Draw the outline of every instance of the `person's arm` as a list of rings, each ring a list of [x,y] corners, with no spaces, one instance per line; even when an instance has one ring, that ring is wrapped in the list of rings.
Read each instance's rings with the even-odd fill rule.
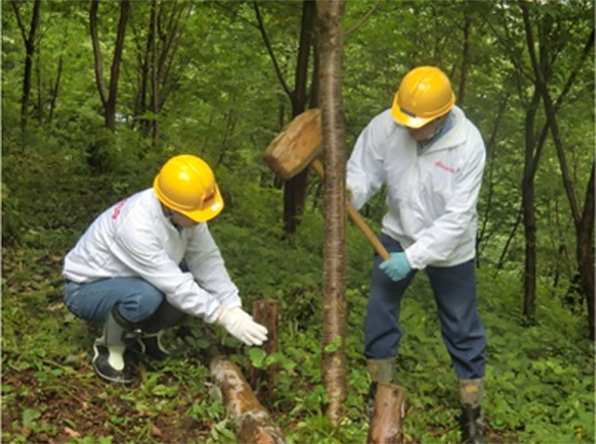
[[[485,161],[485,146],[480,138],[474,144],[461,170],[456,173],[454,192],[446,205],[446,210],[444,214],[434,221],[433,225],[426,230],[418,240],[404,251],[413,269],[423,269],[430,263],[447,259],[451,253],[456,247],[467,230],[476,214],[476,207],[480,190]]]
[[[178,265],[171,259],[160,245],[158,240],[148,227],[130,226],[122,226],[116,234],[115,241],[111,248],[114,255],[123,263],[140,277],[150,283],[165,294],[169,303],[188,314],[199,317],[210,323],[216,322],[222,309],[220,302],[207,291],[199,286],[190,272],[183,272]]]
[[[192,236],[190,240],[184,257],[190,271],[199,285],[217,299],[221,305],[229,309],[242,306],[237,286],[232,281],[227,271],[221,254],[210,232],[206,223],[202,223],[193,228]]]
[[[387,137],[387,130],[383,113],[371,121],[358,137],[352,153],[347,164],[347,189],[350,190],[352,205],[358,210],[379,190],[385,181],[385,174],[383,162],[384,154],[383,154]]]

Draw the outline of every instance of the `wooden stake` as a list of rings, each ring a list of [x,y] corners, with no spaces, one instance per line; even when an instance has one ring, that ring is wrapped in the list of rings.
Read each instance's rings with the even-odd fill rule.
[[[267,355],[278,352],[278,324],[279,302],[271,300],[259,300],[254,302],[253,307],[253,317],[254,321],[264,326],[268,329],[268,341],[262,346]],[[278,367],[274,365],[270,365],[266,370],[252,368],[250,377],[251,385],[255,391],[259,400],[266,405],[273,395],[273,388],[276,383]]]
[[[406,391],[403,387],[392,384],[379,382],[377,388],[377,392],[375,400],[375,410],[373,418],[371,422],[367,442],[370,444],[397,444],[403,442],[402,425],[405,412],[405,405]]]

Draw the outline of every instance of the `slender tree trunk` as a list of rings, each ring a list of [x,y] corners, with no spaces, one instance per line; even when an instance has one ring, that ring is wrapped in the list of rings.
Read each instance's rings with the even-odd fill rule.
[[[128,20],[130,4],[129,0],[121,0],[120,4],[121,8],[116,40],[110,72],[110,80],[109,89],[106,88],[105,82],[103,76],[103,67],[97,27],[97,15],[99,0],[92,0],[90,10],[90,30],[94,54],[95,64],[95,72],[97,85],[100,97],[104,110],[105,127],[114,133],[116,129],[116,107],[118,87],[118,83],[123,50],[126,25]]]
[[[465,88],[466,84],[469,61],[470,39],[471,19],[468,13],[464,10],[463,39],[462,59],[459,85],[457,97],[458,101],[458,105],[463,108],[465,101]]]
[[[23,78],[23,84],[21,100],[21,115],[20,124],[23,129],[27,126],[29,111],[29,105],[31,89],[31,82],[33,67],[33,60],[36,48],[35,43],[36,37],[40,22],[40,14],[41,0],[35,0],[33,10],[29,31],[27,32],[23,23],[21,20],[18,7],[16,1],[11,2],[25,45],[26,54],[25,61],[25,66]]]
[[[590,339],[595,340],[595,293],[594,244],[594,228],[595,218],[594,214],[595,206],[595,168],[593,162],[589,182],[588,180],[582,216],[577,229],[578,233],[577,238],[577,258],[581,280],[581,285],[586,299],[588,318],[588,323]]]
[[[152,144],[155,149],[157,144],[158,132],[158,121],[157,117],[159,112],[158,106],[159,100],[159,88],[160,90],[158,71],[158,56],[157,45],[156,43],[158,30],[157,25],[157,0],[153,0],[151,9],[152,19],[151,17],[152,29],[149,31],[152,37],[151,42],[151,74],[151,83],[152,87],[151,104],[152,119],[151,124]]]
[[[534,39],[528,6],[524,2],[520,2],[526,34],[526,38],[533,70],[536,78],[536,87],[542,98],[548,126],[551,131],[556,150],[564,185],[576,231],[578,269],[581,276],[581,283],[588,306],[588,320],[590,337],[594,339],[594,260],[592,244],[594,217],[594,170],[592,169],[586,194],[586,201],[582,212],[577,198],[567,162],[565,151],[556,118],[557,109],[564,94],[571,85],[579,68],[593,46],[594,33],[593,29],[579,61],[578,66],[572,73],[559,99],[554,104],[547,87],[548,75],[551,70],[551,66],[544,63],[545,58],[541,57],[539,61],[534,50]],[[544,20],[544,26],[545,34],[549,35],[552,17],[547,14]]]
[[[522,181],[522,206],[523,221],[525,237],[525,261],[524,284],[523,314],[530,322],[534,322],[536,302],[536,229],[535,206],[534,177],[535,177],[534,160],[534,152],[536,144],[535,138],[534,127],[535,118],[540,98],[538,91],[535,90],[531,103],[526,111],[525,130],[525,151],[524,174]]]
[[[318,1],[319,39],[321,61],[320,72],[320,98],[322,113],[324,158],[326,167],[324,204],[325,208],[324,263],[324,298],[323,357],[322,361],[323,383],[327,391],[329,403],[325,411],[332,425],[338,426],[344,411],[344,405],[346,398],[346,363],[345,346],[346,324],[345,268],[346,262],[345,231],[346,227],[345,164],[346,153],[345,140],[345,132],[342,115],[342,62],[343,40],[342,19],[345,7],[345,1]]]
[[[295,87],[290,97],[292,105],[292,118],[302,113],[306,108],[308,99],[307,94],[307,81],[311,41],[314,25],[314,18],[316,14],[316,3],[311,0],[304,0],[303,3],[300,39],[295,76]],[[294,233],[298,227],[303,214],[307,191],[309,169],[307,167],[304,171],[285,183],[284,190],[284,232],[288,234]]]

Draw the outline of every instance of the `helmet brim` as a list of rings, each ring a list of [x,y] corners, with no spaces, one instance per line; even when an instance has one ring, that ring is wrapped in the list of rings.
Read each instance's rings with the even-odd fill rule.
[[[391,115],[394,120],[399,124],[412,129],[417,129],[422,127],[433,120],[435,118],[423,118],[413,117],[401,111],[398,106],[393,106],[391,111]]]
[[[213,202],[207,207],[202,209],[191,211],[178,211],[183,215],[194,221],[199,223],[208,221],[214,218],[221,213],[224,207],[224,201],[221,194],[218,186],[216,184],[215,189],[215,194],[213,198]]]

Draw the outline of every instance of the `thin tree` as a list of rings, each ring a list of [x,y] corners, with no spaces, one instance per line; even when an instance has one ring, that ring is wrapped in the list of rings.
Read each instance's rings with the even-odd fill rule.
[[[529,9],[525,3],[520,2],[531,62],[536,80],[537,90],[542,98],[548,125],[552,134],[558,158],[565,191],[569,201],[572,218],[575,226],[577,243],[576,250],[579,271],[581,278],[580,282],[587,302],[590,337],[594,340],[594,257],[592,248],[594,227],[594,205],[593,201],[594,167],[592,169],[586,193],[586,199],[583,210],[580,206],[576,194],[575,188],[571,179],[559,127],[556,118],[556,105],[551,97],[547,87],[547,77],[535,54],[534,45],[534,37],[530,19]],[[580,59],[580,67],[593,47],[594,41],[594,30],[592,30]]]
[[[29,106],[31,87],[31,82],[33,66],[33,60],[36,48],[36,36],[40,23],[40,16],[41,0],[35,0],[33,10],[29,31],[28,32],[20,16],[18,4],[22,2],[13,1],[11,2],[25,45],[26,54],[25,59],[25,66],[23,78],[23,84],[21,102],[21,113],[20,124],[23,129],[27,126],[29,111]]]
[[[342,62],[343,40],[342,19],[345,8],[345,0],[317,1],[317,12],[319,28],[320,72],[320,103],[322,112],[324,160],[326,166],[324,204],[325,223],[324,250],[324,308],[322,378],[328,397],[327,415],[332,425],[337,426],[342,416],[346,394],[346,357],[345,353],[346,313],[345,278],[346,254],[345,238],[346,222],[345,168],[346,150],[345,132],[342,116]]]
[[[109,89],[106,86],[103,73],[103,63],[98,34],[97,24],[97,13],[100,0],[92,0],[90,8],[90,31],[92,42],[94,57],[96,82],[104,111],[105,127],[114,133],[116,129],[116,105],[118,89],[118,83],[123,50],[126,27],[129,15],[130,4],[129,0],[122,0],[120,3],[120,14],[114,51],[110,72]]]
[[[288,85],[283,76],[266,31],[257,1],[253,2],[254,9],[258,27],[271,60],[277,77],[285,93],[290,100],[292,108],[291,114],[293,118],[305,111],[308,102],[307,85],[309,61],[312,43],[312,37],[314,30],[315,7],[316,3],[312,0],[304,0],[302,6],[302,14],[294,84],[293,91]],[[284,184],[284,232],[290,234],[295,232],[300,223],[300,219],[303,213],[307,189],[308,169],[305,170]]]

